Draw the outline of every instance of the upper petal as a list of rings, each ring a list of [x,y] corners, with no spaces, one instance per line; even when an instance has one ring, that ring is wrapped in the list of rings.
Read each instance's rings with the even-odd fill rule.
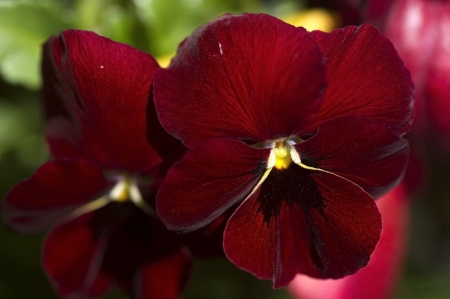
[[[315,31],[310,34],[318,44],[326,57],[326,66],[329,85],[325,93],[325,98],[319,111],[311,122],[305,127],[304,131],[313,132],[322,123],[330,119],[341,116],[354,115],[362,116],[370,120],[384,124],[397,135],[402,135],[409,131],[413,116],[413,86],[409,72],[404,66],[395,49],[388,39],[381,34],[375,27],[366,24],[358,27],[347,27],[327,33]]]
[[[306,30],[302,28],[296,28],[271,16],[262,14],[244,14],[242,15],[225,15],[199,28],[179,46],[178,52],[168,68],[160,71],[155,77],[154,90],[156,109],[162,124],[169,133],[182,140],[185,145],[192,148],[207,138],[216,137],[229,137],[243,140],[264,141],[289,136],[314,114],[320,106],[321,101],[318,97],[326,86],[323,62],[323,55]]]
[[[298,272],[317,278],[339,278],[353,273],[366,265],[381,233],[381,221],[379,213],[372,198],[359,187],[347,180],[327,173],[306,170],[295,164],[284,170],[273,170],[261,187],[260,192],[256,193],[243,203],[230,218],[224,234],[224,250],[229,259],[239,267],[263,279],[271,279],[275,288],[287,285]]]
[[[238,201],[245,198],[263,175],[270,150],[266,149],[255,149],[239,141],[223,139],[210,139],[193,149],[187,152],[183,158],[169,170],[166,178],[157,195],[157,213],[170,230],[192,230],[205,225],[213,220]]]
[[[361,187],[373,197],[379,197],[388,191],[400,181],[406,169],[409,156],[409,148],[407,140],[396,135],[384,126],[357,116],[349,116],[331,120],[322,124],[315,135],[306,141],[295,146],[304,164],[313,167],[323,169],[344,177]]]
[[[52,154],[57,157],[83,157],[96,162],[108,169],[121,169],[138,172],[148,170],[161,162],[156,152],[146,141],[146,106],[151,97],[150,85],[159,66],[152,56],[126,45],[115,42],[87,31],[67,30],[57,37],[50,38],[45,44],[42,64],[43,80],[43,92],[47,120],[45,130]]]
[[[62,217],[72,211],[76,208],[92,200],[108,187],[108,183],[106,181],[102,171],[99,167],[85,160],[79,159],[75,159],[67,160],[63,159],[53,160],[42,165],[31,178],[16,185],[7,195],[3,203],[2,216],[7,225],[20,232],[28,233],[42,230],[53,224]]]

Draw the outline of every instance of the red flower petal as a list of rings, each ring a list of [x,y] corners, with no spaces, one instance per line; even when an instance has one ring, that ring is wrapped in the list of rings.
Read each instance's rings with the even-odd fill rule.
[[[230,218],[224,234],[224,250],[229,259],[239,267],[263,279],[272,279],[275,289],[287,285],[298,272],[319,278],[338,278],[355,272],[366,265],[381,233],[381,219],[375,204],[371,197],[356,185],[342,178],[323,172],[306,170],[296,165],[292,165],[286,170],[273,170],[262,185],[260,190],[242,204]]]
[[[53,224],[63,216],[74,210],[76,208],[96,198],[107,186],[103,173],[96,165],[82,159],[64,160],[61,159],[48,162],[42,165],[31,178],[15,186],[8,194],[4,202],[2,211],[4,221],[14,229],[20,232],[27,233],[40,231]]]
[[[307,32],[302,28],[296,28],[271,16],[262,14],[244,14],[239,16],[225,15],[198,29],[180,45],[178,52],[168,69],[161,70],[155,77],[154,89],[156,109],[162,124],[169,133],[182,140],[184,144],[192,148],[207,138],[220,137],[244,140],[263,141],[289,136],[308,120],[319,108],[321,101],[318,96],[326,86],[322,54]]]
[[[191,266],[189,254],[180,250],[167,257],[149,265],[141,269],[136,278],[136,284],[140,290],[139,295],[135,298],[156,299],[174,299],[178,298],[187,281],[189,271]]]
[[[91,228],[91,222],[95,213],[90,213],[82,216],[71,221],[58,226],[50,233],[45,242],[43,250],[43,266],[56,290],[61,296],[66,297],[82,298],[98,296],[107,290],[110,284],[110,280],[100,272],[101,262],[107,241],[108,229],[95,233]]]
[[[370,25],[363,25],[359,27],[348,27],[328,33],[315,31],[310,34],[319,45],[327,58],[326,65],[329,83],[322,106],[316,116],[303,130],[312,132],[324,122],[335,117],[351,115],[357,115],[362,116],[370,120],[384,124],[396,134],[402,135],[409,131],[411,125],[413,113],[413,86],[409,72],[404,66],[392,45],[387,38],[380,34],[376,28]]]
[[[271,149],[255,149],[238,141],[223,139],[211,139],[206,141],[199,146],[187,152],[183,158],[169,170],[166,179],[157,196],[157,213],[170,230],[193,230],[209,223],[238,201],[243,200],[250,192],[264,173],[267,160]]]
[[[376,248],[371,257],[369,264],[354,275],[338,280],[318,280],[299,274],[289,286],[289,289],[295,298],[310,299],[358,299],[362,298],[367,299],[377,299],[390,298],[398,281],[401,270],[401,266],[405,252],[406,233],[407,229],[409,216],[407,196],[404,186],[400,186],[385,196],[376,201],[378,207],[382,216],[383,225],[383,229],[380,240]]]
[[[384,126],[356,116],[338,118],[324,123],[319,128],[317,134],[306,141],[295,146],[304,164],[313,167],[323,169],[344,177],[361,187],[374,197],[379,197],[398,183],[405,172],[409,156],[409,148],[407,140],[397,136]]]
[[[46,135],[53,155],[57,157],[82,157],[96,162],[105,168],[126,170],[137,172],[148,170],[161,162],[156,152],[146,141],[146,106],[151,96],[150,87],[154,74],[160,68],[151,55],[141,52],[129,46],[99,36],[92,32],[71,30],[63,32],[60,36],[49,39],[44,46],[44,55],[42,68],[44,81],[43,87],[47,114]]]

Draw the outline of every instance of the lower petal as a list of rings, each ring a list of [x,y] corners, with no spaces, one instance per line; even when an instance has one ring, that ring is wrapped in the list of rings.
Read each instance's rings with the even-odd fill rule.
[[[405,251],[405,233],[407,229],[408,219],[408,202],[406,196],[406,190],[405,186],[399,186],[388,194],[376,201],[378,207],[382,216],[383,224],[383,231],[380,239],[368,265],[359,271],[354,275],[338,280],[324,280],[314,279],[303,275],[299,275],[293,280],[289,286],[289,290],[295,298],[310,299],[320,299],[324,298],[331,299],[357,299],[361,298],[370,299],[390,298],[398,281],[400,272],[401,265]]]
[[[106,291],[109,287],[111,281],[100,270],[102,260],[108,237],[108,229],[95,233],[90,225],[94,217],[94,213],[89,213],[54,228],[45,240],[43,251],[43,266],[53,285],[57,292],[63,297],[69,297],[82,298],[98,296]]]
[[[263,279],[271,279],[275,288],[287,285],[298,272],[319,278],[339,278],[353,273],[366,265],[381,233],[381,219],[375,203],[369,195],[356,185],[345,179],[323,172],[309,171],[295,165],[285,170],[273,170],[259,190],[239,207],[229,220],[224,236],[224,250],[229,259],[239,267]]]
[[[191,266],[191,257],[187,251],[180,250],[152,264],[148,264],[139,271],[135,279],[136,286],[139,291],[137,298],[162,299],[177,299],[187,282]]]

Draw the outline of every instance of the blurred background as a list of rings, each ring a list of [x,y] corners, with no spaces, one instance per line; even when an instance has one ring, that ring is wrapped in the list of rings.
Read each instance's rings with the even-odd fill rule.
[[[443,1],[422,0],[374,1],[231,0],[35,0],[0,0],[0,198],[4,196],[13,185],[29,176],[49,157],[42,133],[40,98],[39,90],[41,82],[39,68],[42,43],[50,36],[69,28],[91,30],[117,41],[129,44],[153,55],[166,65],[176,51],[177,45],[196,28],[224,13],[261,12],[272,14],[298,26],[327,31],[345,25],[371,21],[392,39],[409,67],[408,58],[425,55],[422,48],[417,49],[419,56],[414,56],[402,42],[406,40],[435,47],[441,36],[434,43],[424,42],[420,35],[413,35],[418,21],[442,18],[441,23],[450,22],[450,13],[437,9],[430,13],[425,3],[447,3]],[[428,106],[438,107],[450,123],[450,109],[446,110],[447,95],[437,94],[441,89],[450,95],[448,85],[441,80],[438,87],[429,88],[423,76],[445,75],[445,70],[436,70],[410,61],[420,103],[415,110],[421,124],[416,124],[410,137],[414,156],[407,177],[407,211],[410,215],[404,234],[407,244],[405,251],[393,258],[403,261],[388,298],[425,299],[450,299],[450,152],[447,140],[450,140],[450,132],[445,125],[445,119],[439,122]],[[57,298],[40,266],[40,247],[44,235],[21,236],[10,231],[0,222],[0,299]],[[270,282],[259,280],[235,267],[226,260],[195,260],[192,276],[181,298],[186,299],[249,299],[286,299],[295,296],[285,289],[273,290]],[[126,298],[117,289],[101,298]],[[405,16],[407,3],[415,5],[416,15]],[[425,75],[417,75],[419,67],[423,67]],[[441,32],[442,36],[450,34],[448,29]],[[439,105],[432,101],[439,97]],[[397,23],[388,20],[396,17]],[[346,298],[329,296],[324,298]],[[401,17],[408,19],[402,22]]]

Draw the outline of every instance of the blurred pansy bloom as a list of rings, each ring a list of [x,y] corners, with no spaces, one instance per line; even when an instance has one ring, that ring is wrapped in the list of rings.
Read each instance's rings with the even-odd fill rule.
[[[408,144],[401,136],[409,131],[412,119],[412,85],[409,73],[390,42],[372,26],[348,27],[328,33],[318,31],[307,32],[265,14],[245,14],[241,15],[225,15],[199,28],[181,44],[169,67],[158,72],[154,81],[154,98],[157,113],[164,128],[191,149],[170,169],[157,197],[157,213],[170,230],[189,231],[205,226],[229,209],[238,205],[228,222],[224,234],[224,252],[234,264],[262,279],[271,279],[275,288],[287,285],[298,272],[317,278],[338,278],[354,273],[367,264],[381,234],[381,218],[373,199],[384,194],[400,180],[407,164]]]
[[[377,206],[381,214],[383,223],[383,229],[380,240],[376,248],[371,257],[369,264],[355,274],[338,280],[321,280],[308,277],[304,275],[297,275],[295,279],[291,282],[288,288],[294,298],[303,299],[379,299],[390,298],[394,292],[400,275],[406,244],[406,237],[409,220],[408,193],[406,186],[403,183],[376,201]]]
[[[151,114],[151,85],[155,72],[160,68],[152,56],[130,47],[99,36],[91,32],[70,30],[51,38],[45,43],[42,64],[46,138],[54,159],[42,165],[31,178],[20,183],[9,192],[3,205],[3,218],[10,227],[19,232],[28,233],[40,231],[53,226],[45,241],[43,248],[43,267],[57,292],[64,298],[86,298],[103,294],[112,284],[119,285],[131,298],[166,299],[177,298],[186,281],[190,266],[190,254],[179,237],[169,232],[157,217],[154,208],[155,194],[170,155],[177,147],[173,144],[160,154],[147,140],[147,117],[156,119],[156,114]],[[160,127],[153,126],[148,129],[153,130],[157,139],[150,140],[156,144],[169,144],[175,140]]]
[[[415,123],[415,133],[420,134],[418,142],[423,142],[423,136],[428,137],[431,142],[436,144],[436,140],[448,153],[450,149],[450,120],[448,113],[450,106],[450,99],[448,93],[450,86],[450,1],[416,0],[397,0],[392,2],[390,9],[386,14],[383,31],[391,40],[410,71],[416,88],[416,97],[417,101],[416,112],[419,121]]]

